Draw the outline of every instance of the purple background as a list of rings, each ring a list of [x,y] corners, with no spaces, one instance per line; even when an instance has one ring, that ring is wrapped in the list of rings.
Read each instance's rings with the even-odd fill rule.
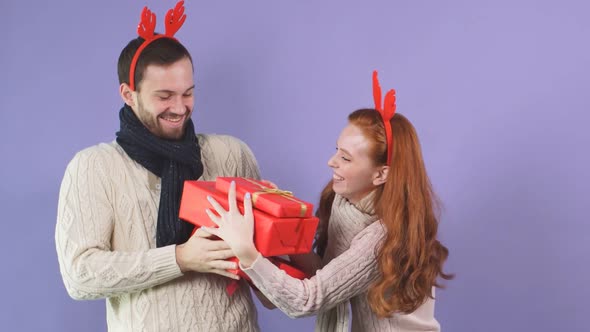
[[[371,70],[379,69],[382,87],[398,89],[398,111],[410,117],[418,130],[431,180],[445,205],[439,233],[451,252],[446,270],[458,274],[445,291],[438,291],[436,314],[445,331],[587,331],[590,268],[587,261],[590,250],[588,214],[590,171],[588,119],[590,78],[590,6],[587,1],[498,0],[494,1],[311,1],[187,1],[188,20],[178,35],[195,57],[197,87],[195,121],[199,132],[232,134],[247,142],[257,156],[264,177],[314,203],[331,173],[326,164],[349,112],[372,104]],[[134,36],[140,10],[146,2],[159,16],[158,31],[162,30],[161,17],[174,0],[32,1],[1,0],[0,17],[3,27],[0,39],[1,174],[0,199],[2,209],[0,330],[7,331],[105,331],[105,301],[76,302],[68,297],[60,278],[54,243],[57,197],[65,166],[76,151],[99,142],[112,140],[118,127],[117,112],[122,103],[117,91],[116,60],[123,45]],[[311,331],[314,318],[291,320],[280,311],[259,310],[262,331]]]

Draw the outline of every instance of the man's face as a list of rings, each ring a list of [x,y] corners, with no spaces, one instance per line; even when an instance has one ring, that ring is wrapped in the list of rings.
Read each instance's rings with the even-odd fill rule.
[[[191,61],[187,57],[167,66],[149,65],[145,70],[139,90],[136,94],[136,105],[133,109],[138,118],[151,133],[161,138],[171,140],[178,140],[182,138],[188,121],[192,113],[194,105],[194,90],[193,69]]]

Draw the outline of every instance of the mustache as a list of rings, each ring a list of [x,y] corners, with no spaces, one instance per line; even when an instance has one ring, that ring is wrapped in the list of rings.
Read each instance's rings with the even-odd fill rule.
[[[190,114],[191,110],[187,107],[184,113],[180,114],[173,112],[168,111],[160,114],[159,117],[174,118],[178,118],[186,116]]]

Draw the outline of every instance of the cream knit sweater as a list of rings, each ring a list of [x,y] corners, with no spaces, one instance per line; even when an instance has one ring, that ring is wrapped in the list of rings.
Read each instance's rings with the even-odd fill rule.
[[[174,245],[156,248],[155,239],[160,191],[160,179],[130,158],[116,142],[90,147],[78,153],[67,167],[60,190],[55,238],[60,269],[66,289],[72,298],[80,300],[106,298],[108,330],[113,332],[150,331],[240,331],[258,331],[256,311],[247,285],[243,284],[233,296],[228,296],[225,289],[232,280],[213,274],[188,273],[183,275],[176,262]],[[204,169],[201,180],[213,180],[218,176],[239,176],[259,178],[258,166],[249,148],[242,142],[230,136],[216,135],[198,135]]]
[[[385,231],[381,223],[376,218],[371,204],[374,193],[371,193],[355,206],[337,194],[333,204],[328,231],[328,244],[323,262],[324,266],[311,279],[299,280],[291,277],[260,255],[252,265],[244,270],[251,278],[254,283],[270,301],[289,316],[296,317],[318,314],[315,330],[319,332],[345,332],[351,330],[355,332],[391,332],[440,331],[440,327],[434,316],[434,300],[429,298],[412,314],[395,314],[389,318],[381,319],[370,309],[367,297],[368,288],[379,276],[375,253],[376,248],[384,239]],[[349,306],[352,311],[352,326],[349,328]]]

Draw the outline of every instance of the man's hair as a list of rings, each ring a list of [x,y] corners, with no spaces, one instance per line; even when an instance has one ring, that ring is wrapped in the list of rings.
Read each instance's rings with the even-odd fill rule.
[[[164,66],[172,64],[180,60],[185,57],[189,59],[192,64],[192,58],[189,52],[182,44],[175,40],[170,38],[159,38],[148,45],[141,53],[137,62],[135,72],[135,89],[139,91],[144,74],[147,67],[152,64]],[[118,60],[118,72],[119,84],[125,83],[129,85],[129,75],[131,62],[137,50],[145,40],[141,37],[137,37],[129,42],[126,47],[122,50]]]

